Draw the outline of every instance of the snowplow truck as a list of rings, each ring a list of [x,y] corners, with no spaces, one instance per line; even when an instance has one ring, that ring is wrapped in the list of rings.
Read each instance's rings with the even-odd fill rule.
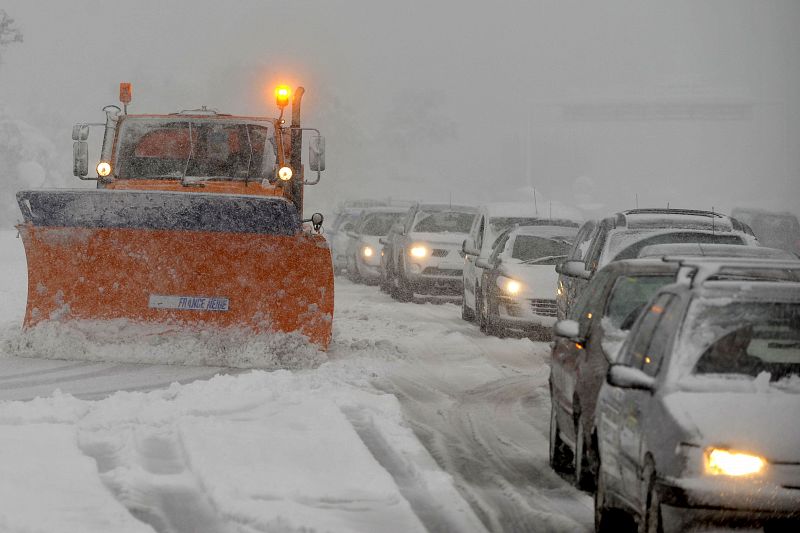
[[[122,326],[139,325],[149,334],[195,328],[233,330],[250,333],[298,333],[325,350],[331,339],[334,288],[331,252],[321,232],[323,217],[318,213],[303,220],[303,185],[317,184],[324,167],[324,139],[316,129],[300,126],[302,86],[292,93],[286,86],[276,89],[279,118],[225,115],[205,108],[166,115],[127,114],[132,92],[129,84],[120,84],[120,106],[105,106],[105,123],[76,125],[73,129],[73,173],[82,180],[97,180],[95,188],[21,191],[16,195],[24,220],[17,226],[26,252],[28,271],[28,297],[24,325],[27,329],[46,321],[68,323],[86,331],[109,321]],[[95,177],[89,177],[88,137],[92,125],[104,131]],[[305,180],[301,154],[304,135],[309,143],[308,165],[316,177]],[[283,114],[291,98],[291,122],[287,124]]]

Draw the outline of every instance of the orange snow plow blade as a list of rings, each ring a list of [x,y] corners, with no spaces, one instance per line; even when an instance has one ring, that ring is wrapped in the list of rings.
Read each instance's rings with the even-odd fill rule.
[[[295,207],[283,198],[199,193],[95,190],[62,190],[58,191],[21,191],[17,196],[25,221],[18,226],[25,248],[28,267],[28,299],[24,325],[29,328],[43,321],[101,321],[123,319],[137,323],[165,325],[169,328],[244,329],[257,333],[298,332],[325,350],[330,342],[333,310],[333,275],[330,252],[323,236],[304,232]]]

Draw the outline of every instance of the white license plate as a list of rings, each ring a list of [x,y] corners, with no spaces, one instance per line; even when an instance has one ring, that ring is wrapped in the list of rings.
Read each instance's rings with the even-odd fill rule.
[[[156,309],[196,310],[209,311],[229,311],[229,299],[225,297],[209,297],[187,296],[155,295],[151,294],[149,298],[149,307]]]

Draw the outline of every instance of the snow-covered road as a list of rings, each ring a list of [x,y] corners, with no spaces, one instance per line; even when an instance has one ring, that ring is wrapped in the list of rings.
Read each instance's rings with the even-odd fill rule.
[[[305,350],[288,357],[282,348],[267,344],[249,346],[235,360],[253,360],[270,369],[284,366],[292,370],[246,370],[178,364],[214,361],[220,346],[191,343],[84,347],[58,336],[30,340],[18,333],[25,302],[25,264],[21,245],[11,232],[0,232],[0,294],[5,302],[0,320],[0,513],[0,531],[62,532],[153,531],[161,532],[432,531],[589,531],[592,517],[590,497],[575,490],[547,467],[548,393],[547,345],[523,339],[488,338],[460,319],[457,305],[399,304],[372,287],[358,286],[337,278],[334,341],[327,355]],[[153,362],[154,354],[168,356],[173,365],[130,364],[122,361]],[[20,358],[38,351],[65,359]]]

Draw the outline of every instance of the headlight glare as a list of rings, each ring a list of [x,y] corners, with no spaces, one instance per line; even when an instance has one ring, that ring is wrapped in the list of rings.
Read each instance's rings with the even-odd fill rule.
[[[509,295],[514,296],[518,295],[522,291],[523,287],[522,283],[516,280],[502,276],[497,277],[497,284],[499,288]]]
[[[705,470],[707,474],[713,475],[744,476],[754,475],[762,473],[766,466],[766,460],[759,456],[749,453],[717,448],[709,448],[705,454]]]
[[[428,248],[422,245],[416,245],[409,249],[410,256],[418,258],[423,258],[427,256],[429,252]]]
[[[374,251],[372,247],[368,246],[364,246],[362,249],[362,255],[367,258],[371,257],[374,255]]]
[[[100,161],[95,169],[100,177],[104,177],[108,176],[111,172],[111,167],[109,163],[104,161]]]

